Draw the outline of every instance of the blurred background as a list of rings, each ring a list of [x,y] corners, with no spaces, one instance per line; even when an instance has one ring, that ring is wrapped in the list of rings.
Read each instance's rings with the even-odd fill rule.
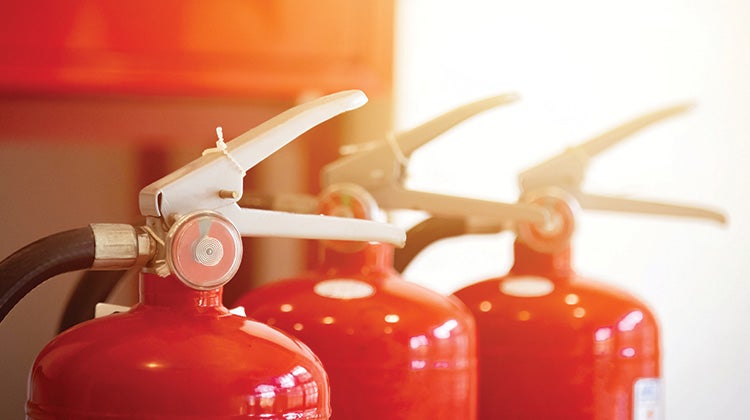
[[[524,2],[393,0],[293,2],[179,1],[114,3],[90,0],[59,2],[37,0],[5,4],[0,19],[0,194],[0,258],[45,235],[94,222],[139,222],[136,197],[141,187],[192,160],[215,142],[214,127],[221,125],[228,140],[301,101],[338,90],[359,88],[371,97],[367,106],[317,127],[248,173],[246,191],[318,193],[318,170],[337,157],[339,145],[381,138],[387,131],[408,129],[465,102],[498,93],[518,92],[519,103],[481,114],[414,153],[409,169],[410,188],[513,202],[517,199],[516,175],[523,169],[644,112],[684,101],[696,104],[691,112],[649,128],[592,160],[584,186],[585,191],[705,206],[725,212],[730,220],[725,228],[709,222],[609,213],[583,213],[574,242],[574,263],[580,274],[626,288],[650,304],[661,323],[667,419],[750,418],[750,406],[743,394],[750,386],[750,335],[745,327],[750,317],[750,225],[750,193],[750,117],[750,3],[744,0],[636,0],[625,2],[531,0]],[[61,312],[79,275],[71,273],[34,289],[0,325],[0,418],[22,418],[28,370],[39,350],[55,335]],[[511,233],[448,239],[429,247],[406,269],[406,278],[447,294],[469,283],[506,273],[511,264]],[[302,240],[245,239],[246,264],[226,292],[230,298],[251,287],[298,271],[312,261],[312,246]],[[111,301],[130,304],[136,296],[133,280],[120,287]],[[418,216],[397,218],[406,224]]]

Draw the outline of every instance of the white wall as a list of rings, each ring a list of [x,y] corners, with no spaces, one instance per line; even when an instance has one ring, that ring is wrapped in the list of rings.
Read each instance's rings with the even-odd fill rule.
[[[730,219],[726,228],[708,222],[589,212],[582,216],[574,245],[574,263],[580,273],[627,288],[651,304],[661,322],[667,419],[750,419],[750,401],[743,395],[750,386],[750,330],[745,326],[750,318],[750,78],[750,2],[743,0],[635,0],[621,3],[589,0],[515,2],[402,0],[398,4],[396,120],[398,129],[409,128],[462,103],[498,92],[517,91],[523,98],[518,104],[482,114],[423,148],[412,158],[410,187],[514,202],[517,196],[515,175],[521,169],[637,115],[668,104],[689,100],[698,106],[690,113],[652,127],[593,160],[584,187],[588,191],[710,206],[724,210]],[[510,266],[512,236],[505,234],[445,241],[430,248],[405,272],[410,279],[447,293],[476,280],[504,273]]]

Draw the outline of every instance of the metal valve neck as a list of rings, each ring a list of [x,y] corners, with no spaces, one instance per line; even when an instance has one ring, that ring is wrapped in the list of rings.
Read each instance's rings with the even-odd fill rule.
[[[378,273],[382,273],[394,271],[393,264],[394,246],[389,244],[377,243],[362,243],[359,250],[352,252],[342,252],[328,246],[321,246],[319,252],[318,268],[324,272],[339,275],[348,275]]]
[[[173,275],[163,277],[149,273],[141,273],[139,282],[140,294],[140,305],[166,307],[177,310],[183,310],[199,312],[228,313],[222,302],[223,287],[207,290],[198,290],[188,287]]]
[[[569,279],[573,277],[574,273],[571,263],[571,247],[568,246],[554,252],[549,253],[538,251],[518,240],[514,241],[514,264],[510,271],[511,275],[520,276],[529,275],[546,277],[554,281],[561,281]]]
[[[359,241],[327,241],[320,241],[318,268],[330,275],[367,275],[371,273],[382,273],[395,272],[393,265],[394,246],[390,244]],[[379,209],[373,197],[362,187],[352,184],[336,184],[326,188],[321,194],[319,200],[321,214],[347,217],[368,220],[377,220],[379,216]]]

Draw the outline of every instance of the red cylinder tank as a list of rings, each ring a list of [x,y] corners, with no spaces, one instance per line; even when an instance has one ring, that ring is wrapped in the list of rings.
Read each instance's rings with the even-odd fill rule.
[[[557,419],[640,420],[661,418],[660,358],[657,322],[647,306],[628,293],[607,285],[580,278],[573,271],[570,264],[570,247],[551,253],[537,252],[517,239],[515,246],[515,263],[507,276],[486,280],[467,287],[454,293],[471,309],[477,323],[480,374],[479,419]]]
[[[235,303],[244,307],[249,316],[293,334],[308,345],[321,359],[330,378],[333,419],[476,419],[476,366],[475,325],[469,311],[455,297],[447,297],[415,284],[403,280],[393,267],[393,246],[384,244],[335,242],[321,242],[320,262],[316,268],[298,277],[278,281],[251,291]],[[344,194],[337,199],[344,207],[326,208],[323,213],[363,217],[361,205],[353,196]]]
[[[140,281],[141,302],[127,312],[93,320],[70,329],[53,339],[38,356],[30,372],[27,415],[29,419],[122,419],[129,418],[189,419],[290,419],[328,419],[330,414],[327,377],[319,361],[305,345],[281,332],[267,326],[230,313],[221,303],[222,288],[204,291],[192,290],[172,276],[164,278],[142,273]]]

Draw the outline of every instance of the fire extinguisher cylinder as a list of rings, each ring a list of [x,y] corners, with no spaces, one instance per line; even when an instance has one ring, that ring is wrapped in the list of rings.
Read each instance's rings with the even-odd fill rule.
[[[292,278],[282,279],[250,291],[235,303],[245,308],[249,316],[290,333],[304,342],[320,357],[330,377],[333,419],[474,419],[476,415],[476,357],[474,321],[466,308],[459,301],[406,281],[393,269],[393,245],[342,241],[320,241],[318,262],[315,268]],[[352,217],[375,217],[379,210],[365,190],[353,185],[332,186],[321,195],[321,214],[348,214]]]
[[[684,104],[646,114],[565,151],[520,174],[519,181],[522,191],[520,201],[547,209],[549,217],[542,223],[522,221],[516,224],[515,262],[507,275],[478,282],[454,293],[471,309],[477,321],[480,374],[479,415],[482,420],[505,418],[536,420],[547,419],[623,420],[661,419],[663,415],[660,349],[658,322],[648,306],[626,291],[578,276],[571,266],[571,240],[581,209],[587,209],[699,218],[725,223],[722,213],[700,208],[596,195],[584,192],[581,188],[588,159],[621,141],[627,136],[656,122],[681,113],[688,109]]]
[[[222,305],[222,286],[236,273],[242,254],[240,236],[264,236],[404,243],[403,229],[369,221],[245,209],[238,207],[244,172],[310,128],[342,112],[361,106],[368,98],[360,91],[348,91],[330,95],[291,109],[225,144],[220,134],[217,145],[186,166],[144,188],[138,200],[147,224],[139,229],[124,225],[98,225],[46,238],[22,250],[0,263],[0,309],[3,316],[33,287],[60,272],[89,268],[120,269],[140,265],[140,302],[128,310],[79,324],[54,338],[39,354],[30,373],[27,412],[28,419],[102,419],[149,418],[172,419],[327,419],[330,415],[328,378],[319,360],[303,343],[271,327],[231,313]]]

